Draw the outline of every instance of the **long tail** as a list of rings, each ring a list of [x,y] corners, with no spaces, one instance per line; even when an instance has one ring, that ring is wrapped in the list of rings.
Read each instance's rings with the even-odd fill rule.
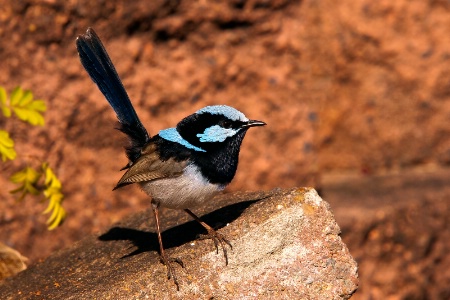
[[[147,131],[140,121],[136,113],[121,81],[100,39],[92,28],[88,28],[85,34],[78,36],[76,43],[77,48],[80,58],[82,64],[92,79],[106,98],[111,106],[114,110],[121,125],[119,129],[130,137],[131,144],[126,150],[127,156],[132,163],[140,156],[140,150],[150,139]]]

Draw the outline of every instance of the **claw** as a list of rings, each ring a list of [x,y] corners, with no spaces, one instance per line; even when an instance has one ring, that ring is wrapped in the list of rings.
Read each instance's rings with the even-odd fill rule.
[[[228,256],[226,246],[227,244],[232,250],[232,244],[227,240],[225,236],[221,234],[214,230],[214,229],[210,228],[209,230],[208,228],[208,234],[200,235],[199,239],[203,240],[206,239],[212,239],[214,243],[216,250],[217,255],[219,252],[219,243],[223,251],[224,256],[225,260],[227,266],[228,264]]]
[[[168,258],[162,255],[160,255],[160,260],[167,268],[167,278],[169,279],[173,279],[174,282],[177,288],[177,291],[179,291],[179,285],[178,280],[176,275],[175,270],[172,264],[172,263],[176,263],[180,265],[183,269],[184,268],[184,264],[181,259],[177,258]]]
[[[208,234],[204,235],[200,235],[200,239],[212,239],[215,245],[216,249],[216,253],[218,254],[219,250],[219,242],[223,250],[225,261],[226,261],[226,265],[228,265],[228,258],[227,251],[225,245],[225,244],[229,246],[231,250],[232,249],[232,245],[231,244],[225,237],[225,236],[219,233],[210,226],[204,222],[192,212],[188,209],[185,209],[185,212],[189,214],[192,217],[207,230]]]

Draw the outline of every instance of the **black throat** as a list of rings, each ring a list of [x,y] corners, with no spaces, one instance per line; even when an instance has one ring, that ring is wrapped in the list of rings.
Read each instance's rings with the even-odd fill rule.
[[[226,185],[230,183],[235,175],[237,169],[240,147],[243,139],[248,129],[243,129],[232,137],[227,139],[223,142],[219,143],[205,143],[207,151],[203,152],[189,149],[175,142],[169,141],[162,138],[157,135],[150,140],[158,145],[158,152],[162,160],[168,160],[169,158],[173,158],[177,161],[189,160],[198,167],[202,175],[210,182],[214,184],[219,184]]]
[[[234,177],[237,169],[238,163],[239,153],[242,141],[246,133],[247,129],[243,129],[231,138],[229,138],[215,147],[208,147],[207,152],[200,152],[194,151],[192,158],[194,164],[198,166],[202,174],[206,178],[212,183],[222,184],[226,185],[230,183]]]

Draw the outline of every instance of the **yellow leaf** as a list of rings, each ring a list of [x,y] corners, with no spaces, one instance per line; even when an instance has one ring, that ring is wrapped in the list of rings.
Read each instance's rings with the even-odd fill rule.
[[[59,205],[60,200],[62,200],[62,193],[61,195],[61,199],[59,199],[55,197],[51,197],[49,200],[49,204],[45,211],[44,210],[43,214],[46,214],[53,210],[55,207],[55,206]]]
[[[50,187],[49,187],[44,190],[44,196],[48,198],[52,197],[52,195],[60,194],[62,195],[60,191],[60,188]]]
[[[43,116],[39,113],[37,112],[33,112],[29,114],[29,117],[28,122],[33,125],[35,126],[39,125],[41,126],[45,125],[45,121]]]
[[[11,94],[10,101],[11,106],[14,106],[19,104],[23,94],[23,91],[21,87],[18,87],[14,88]]]
[[[35,186],[39,179],[41,175],[33,169],[29,167],[27,167],[22,170],[13,174],[10,178],[12,182],[20,185],[19,187],[9,192],[13,194],[21,193],[17,200],[21,201],[28,194],[37,195],[41,193]]]
[[[32,102],[31,102],[29,106],[31,108],[37,111],[44,112],[45,112],[47,108],[45,102],[42,100],[36,100]]]
[[[1,107],[3,115],[8,118],[11,116],[11,112],[10,108],[6,106],[3,106]]]
[[[16,114],[18,118],[24,121],[26,121],[28,119],[28,115],[29,111],[20,107],[13,107],[13,110],[15,114]]]
[[[40,192],[35,186],[40,177],[39,173],[30,167],[26,167],[26,168],[20,171],[13,174],[10,179],[13,183],[20,184],[20,187],[9,192],[12,193],[17,193],[21,192],[22,193],[18,200],[21,200],[28,194],[38,195]]]
[[[34,126],[39,125],[43,126],[45,122],[43,117],[41,113],[46,111],[46,106],[44,101],[40,100],[34,100],[32,92],[28,90],[24,91],[19,87],[14,89],[11,95],[11,99],[10,101],[12,110],[17,116],[21,120],[29,123]]]
[[[57,204],[54,202],[49,202],[49,204],[45,210],[42,214],[46,214],[53,210],[55,205]]]
[[[43,116],[38,112],[25,108],[13,107],[13,110],[17,117],[23,121],[25,121],[29,123],[34,126],[39,125],[43,126],[45,123]]]
[[[35,188],[33,184],[30,182],[25,182],[24,185],[24,192],[26,192],[34,195],[38,195],[40,192],[39,190]]]
[[[61,203],[64,197],[62,193],[58,192],[57,193],[53,193],[50,198],[50,200],[55,202],[59,204]]]
[[[27,167],[22,170],[15,173],[11,176],[10,180],[15,183],[20,183],[27,182],[36,183],[40,176],[40,174],[32,168],[31,167]]]
[[[7,98],[7,94],[5,89],[4,88],[0,86],[0,104],[2,105],[6,105]]]
[[[19,100],[19,105],[21,106],[25,106],[29,104],[33,101],[33,95],[31,91],[27,90],[25,90],[22,95],[22,96]]]
[[[14,141],[9,137],[9,133],[5,131],[1,130],[0,131],[0,152],[2,159],[2,161],[11,160],[15,159],[17,154],[14,148]]]
[[[55,206],[52,213],[48,219],[47,222],[47,224],[51,224],[56,218],[60,209],[61,209],[61,206],[57,205],[58,206]]]
[[[51,223],[49,227],[48,225],[48,230],[52,230],[58,227],[64,220],[66,216],[66,213],[63,207],[60,207],[59,211],[58,212],[57,217]]]
[[[51,182],[50,187],[56,189],[61,189],[61,183],[58,178],[55,177],[57,176],[54,176]]]
[[[5,89],[2,87],[0,87],[0,107],[4,116],[6,117],[10,117],[11,115],[11,111],[9,107],[7,105],[7,95]]]
[[[41,174],[37,172],[37,171],[30,167],[27,167],[26,169],[27,181],[34,184],[38,181]]]
[[[17,154],[14,149],[9,149],[5,151],[2,151],[5,149],[0,149],[0,152],[2,152],[2,161],[10,160],[14,160],[16,158]]]
[[[14,141],[9,137],[9,133],[7,131],[1,130],[0,131],[0,143],[6,147],[13,147],[14,145]]]
[[[51,168],[47,166],[45,170],[45,184],[47,187],[47,189],[53,188],[54,189],[61,189],[61,183],[59,179],[57,178],[55,174]]]
[[[50,185],[52,178],[53,180],[54,174],[51,169],[48,165],[49,164],[43,164],[43,166],[42,166],[45,171],[45,184],[46,186]]]
[[[17,172],[13,174],[10,178],[10,180],[14,183],[21,183],[25,181],[26,179],[26,174],[23,169],[22,171]]]
[[[65,218],[66,214],[64,209],[61,204],[64,198],[64,196],[61,191],[61,182],[56,176],[52,169],[49,167],[47,163],[43,163],[42,168],[45,173],[45,185],[44,196],[49,200],[49,205],[43,213],[46,214],[52,212],[50,217],[47,219],[48,230],[52,230],[59,226]]]

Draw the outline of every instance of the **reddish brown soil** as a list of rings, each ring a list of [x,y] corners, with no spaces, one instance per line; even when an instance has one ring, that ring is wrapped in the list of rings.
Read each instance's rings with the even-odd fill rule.
[[[9,130],[16,142],[18,152],[27,155],[12,163],[1,163],[0,241],[18,250],[33,262],[131,213],[149,207],[148,198],[134,186],[111,192],[112,188],[120,177],[119,169],[126,163],[121,135],[115,129],[114,113],[80,65],[74,45],[75,37],[91,25],[103,39],[141,119],[151,133],[174,125],[183,117],[208,104],[228,104],[240,109],[249,117],[266,121],[269,126],[250,130],[242,147],[239,170],[229,190],[251,190],[310,185],[327,190],[320,178],[330,174],[349,173],[362,177],[388,173],[407,173],[412,169],[448,167],[450,163],[450,3],[442,0],[354,1],[313,0],[297,1],[278,0],[188,1],[108,1],[0,0],[0,84],[9,90],[18,85],[33,91],[36,97],[47,100],[46,127],[31,129],[17,121],[0,118],[0,127]],[[53,232],[46,232],[45,217],[40,214],[46,206],[30,198],[19,206],[8,193],[13,187],[8,181],[9,174],[31,161],[30,156],[48,160],[62,180],[66,199],[64,204],[69,215],[63,227]],[[362,289],[361,299],[371,294],[369,289]],[[384,295],[396,296],[395,288]],[[384,276],[382,268],[377,276]],[[362,269],[361,277],[368,273]]]

